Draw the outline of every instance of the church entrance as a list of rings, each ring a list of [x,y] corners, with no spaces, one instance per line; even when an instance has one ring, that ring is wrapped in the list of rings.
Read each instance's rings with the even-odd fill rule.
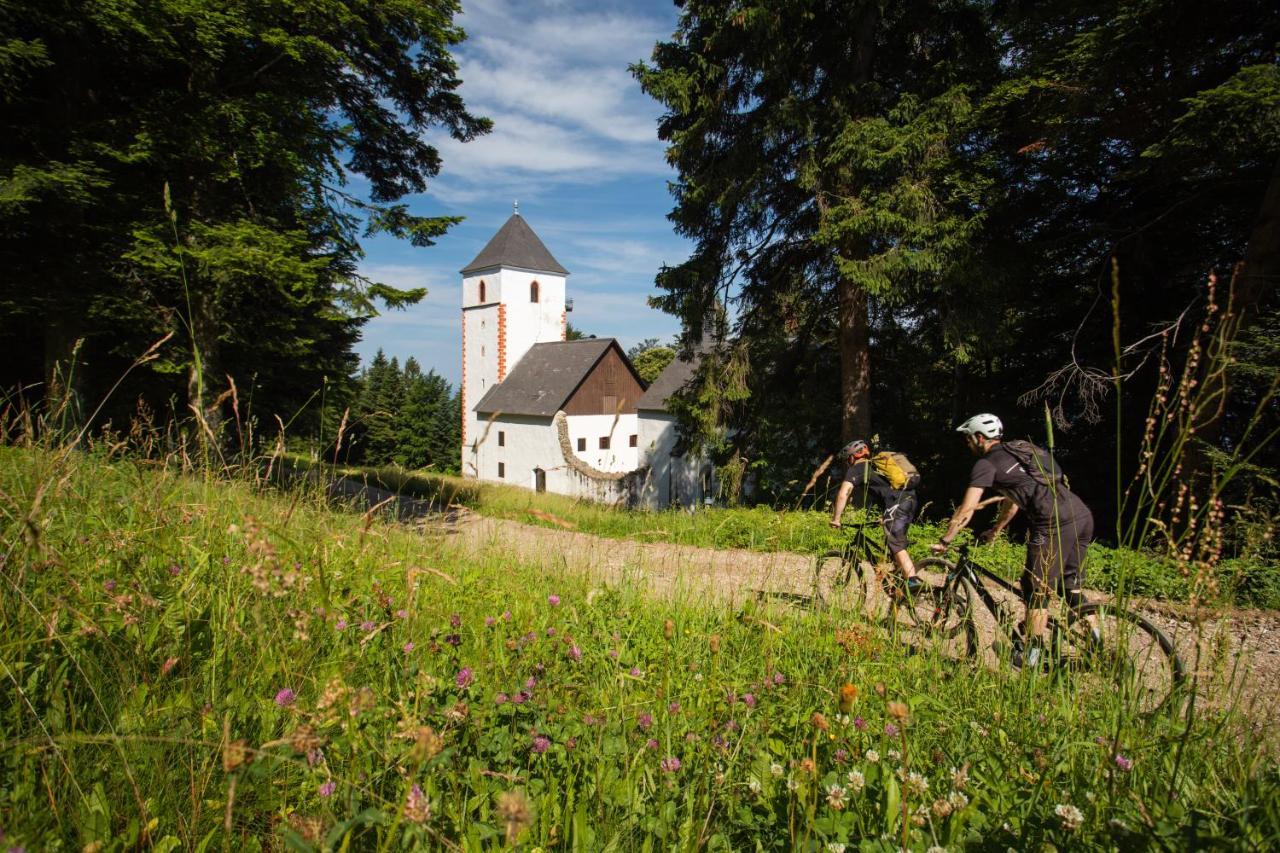
[[[535,490],[538,493],[545,493],[546,489],[546,473],[544,469],[540,468],[534,468]]]

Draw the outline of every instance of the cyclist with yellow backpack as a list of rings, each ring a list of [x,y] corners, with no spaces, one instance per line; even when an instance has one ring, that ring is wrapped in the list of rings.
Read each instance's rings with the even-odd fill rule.
[[[903,573],[907,592],[914,594],[925,585],[917,576],[913,560],[907,550],[907,531],[918,510],[916,491],[920,482],[920,475],[904,454],[885,451],[873,455],[866,441],[858,439],[847,444],[838,454],[847,462],[846,473],[838,491],[830,526],[839,530],[842,515],[856,489],[859,493],[860,505],[865,508],[871,495],[875,495],[883,507],[882,523],[889,552]]]

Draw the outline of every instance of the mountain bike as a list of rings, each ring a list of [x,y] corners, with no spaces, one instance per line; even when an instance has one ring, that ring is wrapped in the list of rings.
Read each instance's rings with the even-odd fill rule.
[[[1151,713],[1164,707],[1185,680],[1185,670],[1172,642],[1160,629],[1141,615],[1114,603],[1095,602],[1062,608],[1061,614],[1050,619],[1044,662],[1051,670],[1080,676],[1086,689],[1119,694],[1142,712]],[[1023,643],[1017,609],[1026,615],[1019,591],[1013,584],[973,560],[968,542],[959,545],[955,563],[935,556],[917,564],[919,571],[943,573],[944,579],[929,598],[934,608],[932,614],[918,613],[928,632],[930,623],[945,635],[957,619],[976,624],[978,603],[985,607],[995,622],[997,632],[1003,633],[1012,647]],[[993,586],[1018,602],[1015,609],[997,601],[991,590]]]
[[[895,566],[882,540],[869,534],[872,529],[881,530],[879,519],[843,525],[855,532],[841,549],[827,551],[816,556],[811,601],[816,609],[847,608],[877,616],[890,627],[906,631],[917,639],[941,646],[958,646],[959,653],[972,654],[976,651],[977,636],[974,623],[963,608],[942,606],[935,598],[943,589],[928,584],[914,593],[908,591],[905,578]]]

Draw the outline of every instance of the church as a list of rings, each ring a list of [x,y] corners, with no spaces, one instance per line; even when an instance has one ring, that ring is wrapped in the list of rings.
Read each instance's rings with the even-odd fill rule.
[[[568,272],[552,255],[517,209],[469,265],[462,269],[462,474],[466,477],[635,507],[697,506],[713,494],[713,472],[706,460],[679,452],[675,418],[666,409],[666,400],[693,376],[695,364],[678,358],[647,388],[615,338],[566,339],[568,314],[573,304],[566,297]]]

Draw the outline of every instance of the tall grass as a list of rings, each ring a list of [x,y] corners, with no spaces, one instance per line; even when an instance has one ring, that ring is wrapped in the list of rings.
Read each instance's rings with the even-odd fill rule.
[[[1167,717],[1141,718],[1106,691],[1084,695],[1071,679],[993,673],[924,649],[915,653],[856,619],[774,611],[733,613],[693,594],[657,602],[637,589],[584,577],[548,575],[497,543],[477,557],[459,558],[446,544],[365,514],[333,512],[318,492],[272,495],[251,480],[193,477],[176,468],[112,459],[102,445],[93,453],[58,454],[50,449],[0,447],[3,561],[0,567],[0,678],[7,685],[0,711],[0,822],[6,844],[51,847],[206,849],[425,847],[476,850],[510,846],[589,850],[890,847],[963,847],[1268,845],[1280,835],[1280,783],[1273,756],[1235,715],[1197,716],[1189,730]],[[1171,760],[1179,743],[1184,769],[1170,798]]]

